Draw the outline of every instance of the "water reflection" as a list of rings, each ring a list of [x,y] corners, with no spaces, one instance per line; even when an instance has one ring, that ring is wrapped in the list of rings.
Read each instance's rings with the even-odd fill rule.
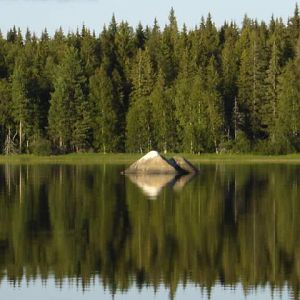
[[[169,187],[173,187],[173,190],[180,192],[186,184],[191,181],[195,174],[182,175],[164,174],[129,174],[125,176],[128,177],[132,183],[136,184],[143,192],[147,196],[151,199],[157,199],[158,195],[162,192],[163,189]]]
[[[72,279],[84,289],[96,283],[95,278],[101,278],[101,284],[113,294],[119,291],[125,292],[134,286],[140,289],[150,286],[155,290],[162,285],[167,286],[171,299],[176,293],[178,286],[192,283],[209,294],[214,286],[242,287],[243,293],[248,294],[268,286],[272,292],[287,288],[291,298],[298,299],[300,287],[300,189],[299,165],[201,165],[202,173],[185,185],[186,178],[181,178],[175,182],[164,180],[173,187],[157,195],[157,201],[148,201],[148,197],[140,192],[140,187],[119,174],[124,166],[99,165],[95,166],[69,165],[0,165],[0,280],[7,278],[15,285],[25,278],[30,281],[40,278],[45,281],[54,277],[57,283]]]

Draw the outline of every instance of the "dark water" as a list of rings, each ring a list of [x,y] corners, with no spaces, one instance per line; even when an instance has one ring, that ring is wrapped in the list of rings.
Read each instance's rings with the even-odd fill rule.
[[[124,166],[106,165],[87,166],[79,165],[0,165],[0,294],[6,299],[138,299],[244,299],[276,299],[299,299],[300,286],[300,165],[201,165],[201,174],[193,178],[186,177],[176,178],[167,176],[153,177],[125,177],[119,174]]]

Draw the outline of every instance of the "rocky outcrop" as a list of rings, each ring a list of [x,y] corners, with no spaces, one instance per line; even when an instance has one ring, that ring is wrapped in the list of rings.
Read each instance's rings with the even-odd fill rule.
[[[178,171],[173,165],[169,163],[169,161],[162,156],[156,151],[151,151],[137,161],[132,164],[129,168],[125,170],[124,174],[174,174],[178,173]]]
[[[170,159],[173,160],[177,166],[178,166],[185,171],[190,174],[194,174],[198,173],[198,169],[187,160],[184,158],[180,156],[174,156],[174,157]]]
[[[189,162],[185,159],[181,157],[177,156],[168,160],[156,151],[151,151],[130,166],[123,172],[126,174],[187,174],[191,173],[194,174],[198,172],[197,168],[195,167]]]

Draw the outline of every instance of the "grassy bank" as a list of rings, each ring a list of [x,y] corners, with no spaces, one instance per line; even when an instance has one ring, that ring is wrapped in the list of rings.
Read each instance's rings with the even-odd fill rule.
[[[28,154],[6,156],[4,155],[0,155],[0,164],[11,163],[20,164],[18,163],[43,164],[99,164],[103,163],[124,164],[129,164],[141,157],[141,154],[109,154],[87,153],[80,154],[71,154],[52,156],[46,156],[26,155]],[[271,156],[251,154],[180,154],[195,163],[268,163],[300,163],[300,154],[294,154],[278,156]],[[170,157],[174,154],[167,154],[166,157]]]

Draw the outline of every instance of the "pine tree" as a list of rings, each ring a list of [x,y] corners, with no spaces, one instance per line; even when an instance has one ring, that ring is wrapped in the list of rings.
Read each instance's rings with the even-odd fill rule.
[[[145,33],[143,27],[141,23],[139,23],[136,29],[135,36],[135,45],[137,49],[144,49],[146,38]]]
[[[169,24],[165,28],[162,34],[162,39],[160,47],[159,64],[160,68],[164,74],[167,86],[168,86],[175,80],[178,73],[178,63],[179,59],[176,55],[176,51],[178,44],[178,30],[177,21],[175,15],[174,9],[172,8],[169,15]]]
[[[94,74],[96,68],[99,64],[99,57],[100,47],[98,42],[92,35],[90,31],[83,26],[82,28],[81,35],[79,39],[79,49],[80,47],[79,53],[83,68],[83,73],[86,78],[88,78]]]
[[[154,23],[152,30],[150,32],[148,39],[146,43],[146,47],[148,48],[150,58],[153,69],[155,73],[158,73],[158,67],[160,55],[160,51],[158,51],[161,47],[161,34],[160,29],[158,25],[157,21],[155,18]]]
[[[275,128],[276,139],[275,142],[276,151],[282,153],[298,151],[300,150],[300,123],[299,119],[300,107],[300,69],[299,65],[300,61],[300,39],[298,39],[297,46],[295,50],[297,56],[287,64],[279,78],[278,91],[278,116]]]
[[[91,143],[91,131],[92,125],[91,112],[91,108],[90,104],[85,96],[81,87],[77,87],[75,91],[74,97],[75,111],[75,121],[73,125],[72,131],[72,137],[71,146],[78,152],[84,151],[88,149]]]
[[[292,45],[295,46],[297,41],[299,37],[300,25],[300,21],[299,8],[297,2],[296,4],[293,17],[291,18],[289,18],[288,25],[288,32],[291,42]]]
[[[299,151],[300,143],[300,123],[299,119],[300,109],[300,98],[299,77],[300,73],[298,68],[296,67],[295,62],[292,61],[288,63],[279,79],[278,111],[278,118],[276,124],[276,141],[277,147],[276,151],[280,153],[285,153],[290,152]]]
[[[219,151],[219,146],[223,139],[224,133],[224,115],[222,99],[219,90],[220,80],[219,75],[217,70],[216,61],[214,57],[212,57],[207,68],[206,75],[206,95],[205,95],[207,106],[207,112],[209,119],[210,123],[209,130],[211,134],[215,152],[218,153]]]
[[[195,141],[193,129],[193,120],[191,119],[192,107],[190,104],[191,82],[192,82],[191,78],[184,76],[177,80],[175,87],[176,91],[175,98],[175,105],[176,109],[175,111],[177,122],[177,127],[178,137],[180,140],[179,145],[180,143],[179,151],[194,153],[194,147]]]
[[[103,67],[96,70],[95,75],[91,77],[90,82],[90,93],[89,97],[93,107],[93,121],[94,119],[93,130],[94,144],[96,149],[104,153],[109,152],[113,152],[117,150],[117,142],[118,136],[117,127],[117,116],[114,110],[113,103],[113,88],[112,83],[110,79],[107,75]]]
[[[209,132],[210,120],[208,119],[207,106],[205,99],[205,92],[206,88],[205,81],[205,76],[199,72],[194,76],[191,87],[190,102],[191,109],[190,110],[190,117],[193,123],[193,147],[192,152],[197,153],[205,152],[210,150],[210,146],[208,142],[209,138]]]
[[[85,80],[83,76],[78,53],[72,46],[66,52],[61,64],[57,67],[55,80],[54,81],[54,90],[51,96],[49,115],[49,133],[52,140],[59,149],[61,151],[67,151],[72,149],[80,150],[84,142],[82,141],[86,138],[84,135],[87,130],[86,125],[88,116],[86,111],[83,111],[88,107],[85,103]]]
[[[162,71],[160,71],[157,78],[157,81],[151,94],[150,98],[152,106],[153,133],[154,139],[154,144],[156,145],[157,149],[166,153],[171,150],[174,145],[174,142],[176,138],[174,127],[173,128],[174,118],[173,113],[174,109],[172,99],[169,94],[166,90],[165,86],[165,82]]]
[[[271,56],[267,72],[266,85],[266,104],[264,108],[264,123],[266,124],[267,128],[268,135],[272,143],[275,143],[275,127],[278,114],[277,109],[278,111],[278,91],[279,77],[281,73],[280,62],[280,54],[278,45],[276,44],[276,40],[274,40],[272,45]]]
[[[151,103],[149,97],[152,91],[154,82],[154,76],[149,54],[147,48],[143,51],[140,49],[137,55],[135,66],[132,71],[132,81],[133,87],[131,97],[131,102],[127,116],[127,136],[126,143],[128,151],[138,151],[143,152],[152,148],[153,142],[151,112]]]
[[[28,129],[30,117],[30,100],[28,97],[27,84],[28,84],[27,80],[27,76],[26,72],[27,68],[25,61],[25,58],[22,54],[16,61],[12,78],[12,89],[11,87],[12,94],[12,113],[15,121],[18,125],[19,147],[20,154],[23,150],[23,143],[26,133],[28,133]]]
[[[11,154],[9,153],[15,152],[15,142],[13,146],[12,135],[12,129],[14,124],[12,114],[12,101],[11,84],[5,79],[1,79],[0,82],[0,137],[0,145],[4,145],[3,149],[5,147],[5,143],[4,143],[7,138],[9,138],[8,143],[8,151],[3,150],[7,154]]]
[[[233,120],[233,116],[235,104],[237,93],[237,84],[238,62],[238,56],[236,48],[236,44],[238,36],[236,25],[232,24],[225,29],[224,37],[225,39],[224,43],[224,47],[221,53],[222,69],[222,95],[224,102],[224,108],[225,126],[228,140],[234,136],[235,126]]]
[[[268,66],[268,57],[267,46],[266,42],[267,30],[265,24],[261,23],[258,30],[254,30],[253,34],[252,45],[252,85],[252,99],[249,106],[250,108],[252,137],[254,141],[266,137],[266,133],[263,124],[263,108],[265,104],[265,91],[266,73]]]

